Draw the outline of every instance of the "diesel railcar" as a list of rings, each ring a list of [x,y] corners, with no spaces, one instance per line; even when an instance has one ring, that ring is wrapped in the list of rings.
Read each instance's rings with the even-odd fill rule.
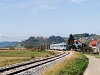
[[[67,46],[66,43],[59,43],[57,44],[51,44],[50,47],[51,50],[67,50]]]

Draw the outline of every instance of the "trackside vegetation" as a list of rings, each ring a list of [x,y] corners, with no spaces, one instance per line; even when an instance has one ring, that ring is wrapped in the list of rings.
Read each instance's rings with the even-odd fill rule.
[[[88,60],[86,56],[80,53],[74,53],[73,56],[72,56],[68,58],[64,61],[56,64],[51,67],[42,73],[42,75],[83,75],[83,73],[85,70],[87,66],[89,61]]]

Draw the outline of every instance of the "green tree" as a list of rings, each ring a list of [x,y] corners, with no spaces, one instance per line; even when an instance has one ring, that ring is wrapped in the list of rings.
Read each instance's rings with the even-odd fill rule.
[[[72,34],[70,34],[70,36],[68,40],[68,49],[72,49],[73,48],[74,38]]]
[[[50,36],[48,39],[48,44],[51,44],[60,43],[64,42],[64,39],[60,36]]]

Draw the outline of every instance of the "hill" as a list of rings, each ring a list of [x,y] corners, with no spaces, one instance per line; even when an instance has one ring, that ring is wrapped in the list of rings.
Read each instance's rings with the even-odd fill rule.
[[[3,41],[4,42],[0,42],[0,47],[12,47],[17,45],[18,43],[19,42],[15,42]]]

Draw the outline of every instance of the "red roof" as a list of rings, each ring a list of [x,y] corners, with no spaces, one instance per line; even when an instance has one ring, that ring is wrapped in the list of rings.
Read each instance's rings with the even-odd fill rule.
[[[78,41],[76,40],[74,40],[74,43]]]
[[[96,45],[97,44],[97,40],[94,40],[90,41],[89,45]]]

